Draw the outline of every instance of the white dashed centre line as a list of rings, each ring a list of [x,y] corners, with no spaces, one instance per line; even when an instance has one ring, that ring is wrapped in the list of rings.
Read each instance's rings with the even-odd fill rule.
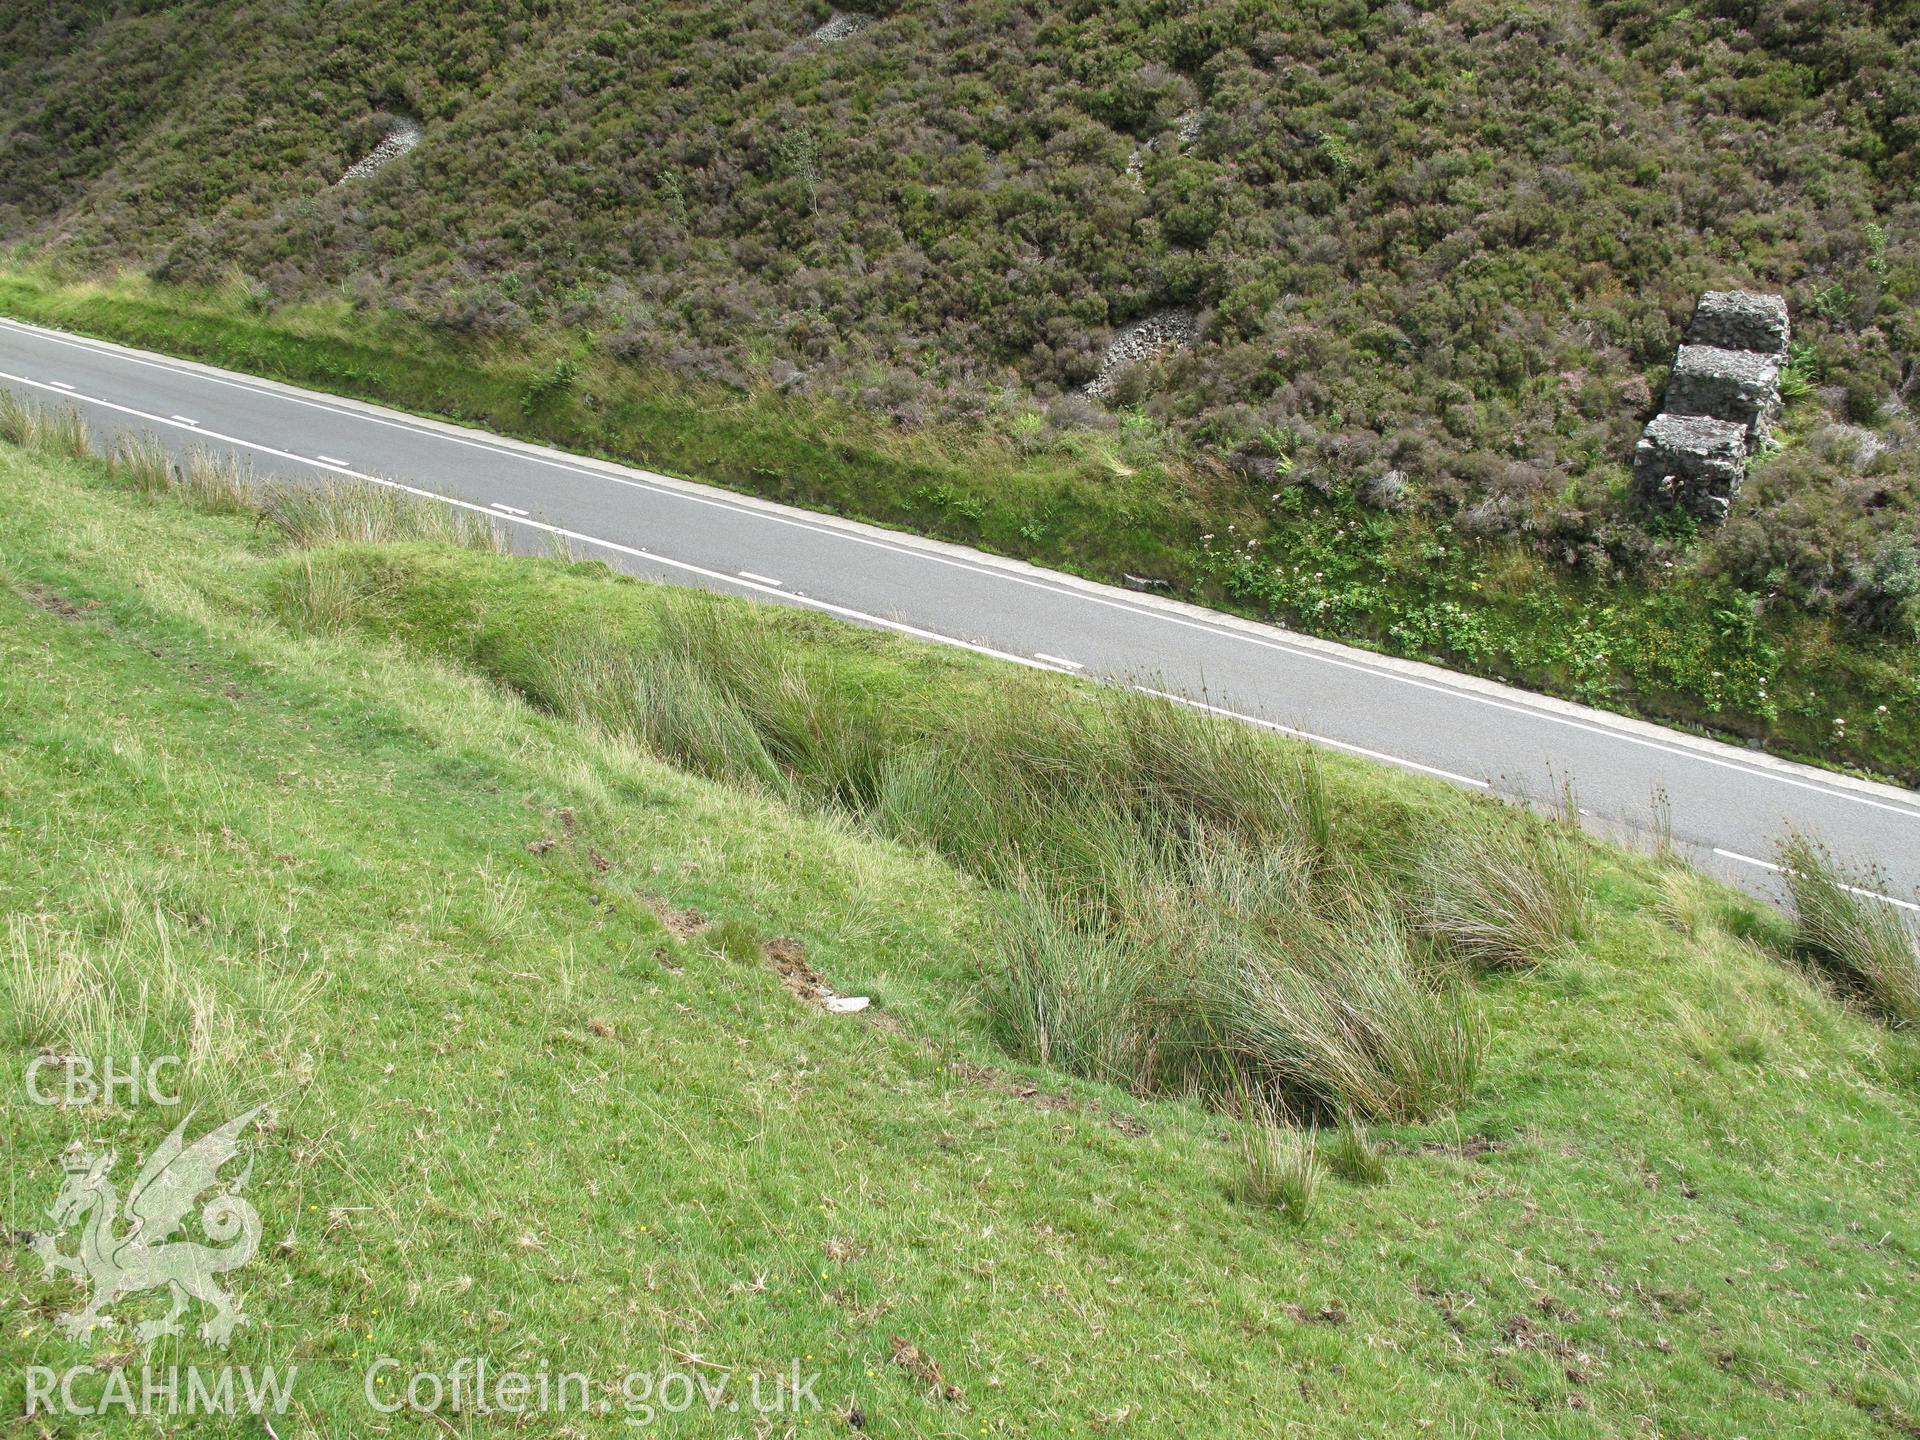
[[[1860,887],[1842,884],[1839,888],[1852,894],[1882,902],[1912,912],[1920,913],[1920,905]],[[1739,863],[1778,873],[1785,873],[1785,867],[1778,864],[1714,846],[1712,854]]]
[[[737,572],[740,577],[757,583],[783,589],[783,582],[776,579],[745,570],[741,570]]]

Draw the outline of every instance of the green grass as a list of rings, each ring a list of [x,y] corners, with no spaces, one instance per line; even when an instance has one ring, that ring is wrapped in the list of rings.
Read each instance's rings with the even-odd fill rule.
[[[1879,1435],[1920,1423],[1911,1379],[1920,1050],[1792,967],[1789,925],[1671,865],[1595,848],[1585,926],[1541,964],[1457,981],[1486,1028],[1472,1088],[1426,1122],[1374,1124],[1388,1183],[1356,1184],[1328,1139],[1305,1220],[1247,1201],[1242,1127],[1219,1107],[1009,1058],[987,1002],[1011,911],[990,833],[937,821],[948,765],[864,758],[847,737],[898,735],[929,713],[988,735],[1007,686],[1089,726],[1050,726],[1047,743],[1158,756],[1128,807],[1268,816],[1293,841],[1194,851],[1172,875],[1224,917],[1258,914],[1249,860],[1289,850],[1262,885],[1342,883],[1341,846],[1383,857],[1496,810],[1438,786],[1332,757],[1303,791],[1293,747],[1263,748],[1271,786],[1201,789],[1165,731],[1115,718],[1091,691],[789,613],[681,597],[580,566],[417,542],[298,547],[276,526],[200,512],[180,490],[148,496],[104,465],[0,449],[0,893],[8,912],[0,1043],[20,1068],[42,1047],[187,1054],[184,1094],[210,1118],[268,1101],[251,1188],[268,1240],[235,1282],[251,1315],[229,1358],[302,1368],[285,1435],[446,1433],[421,1416],[373,1424],[358,1395],[370,1356],[441,1369],[459,1354],[608,1375],[695,1355],[745,1371],[817,1367],[826,1410],[799,1433],[844,1434],[854,1405],[871,1435],[1411,1434],[1439,1416],[1464,1433],[1671,1433]],[[633,734],[543,705],[553,652],[662,664],[693,652],[703,623],[745,650],[731,673],[788,677],[743,712],[774,768],[754,784],[721,751],[707,779],[661,760],[689,719]],[[40,1225],[70,1140],[118,1146],[124,1176],[178,1118],[156,1107],[48,1110],[3,1087],[8,1228]],[[85,1347],[53,1328],[75,1297],[21,1249],[0,1250],[0,1404],[18,1413],[22,1367],[128,1359],[125,1331]],[[873,997],[867,1016],[829,1016],[782,985],[796,955],[836,992]],[[1112,876],[1083,853],[1035,878],[1057,902],[1071,876]],[[1168,876],[1088,895],[1142,905]],[[160,1344],[159,1363],[206,1361],[198,1340]],[[311,623],[314,576],[329,587],[328,624]],[[493,1433],[479,1418],[449,1416],[456,1435]],[[152,1433],[114,1418],[85,1434]],[[1331,832],[1331,857],[1297,838]]]

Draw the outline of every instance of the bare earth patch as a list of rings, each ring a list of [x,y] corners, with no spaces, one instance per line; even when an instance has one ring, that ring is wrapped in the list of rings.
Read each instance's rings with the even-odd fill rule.
[[[83,618],[98,603],[90,601],[83,605],[77,605],[44,586],[29,582],[18,587],[23,598],[36,609],[67,619]]]
[[[688,940],[701,932],[707,924],[706,917],[697,909],[690,907],[676,907],[660,897],[649,897],[647,903],[664,928],[677,940]]]

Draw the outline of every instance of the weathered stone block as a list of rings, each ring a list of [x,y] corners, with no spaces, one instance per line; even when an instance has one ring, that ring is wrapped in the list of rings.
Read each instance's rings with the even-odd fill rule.
[[[1680,346],[1667,386],[1664,408],[1668,413],[1687,416],[1707,416],[1743,425],[1752,440],[1762,435],[1780,408],[1779,383],[1781,364],[1777,358],[1756,352],[1691,344]]]
[[[1687,343],[1731,350],[1748,350],[1783,358],[1787,355],[1790,328],[1785,298],[1753,291],[1707,292],[1700,297],[1688,331]]]
[[[1641,503],[1659,510],[1678,505],[1711,524],[1723,522],[1744,478],[1748,447],[1748,430],[1741,424],[1708,417],[1664,413],[1650,421],[1636,447],[1633,474],[1635,496]]]

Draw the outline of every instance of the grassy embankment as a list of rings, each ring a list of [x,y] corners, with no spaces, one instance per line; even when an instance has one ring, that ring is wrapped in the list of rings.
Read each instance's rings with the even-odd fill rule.
[[[1463,1433],[1890,1434],[1920,1424],[1914,1373],[1916,1040],[1795,965],[1789,924],[1665,861],[1605,849],[1441,787],[862,631],[614,579],[599,567],[498,557],[479,533],[375,501],[274,502],[261,524],[228,474],[191,469],[182,493],[136,448],[111,473],[53,426],[34,455],[0,445],[0,731],[0,887],[9,911],[4,1044],[19,1067],[35,1052],[188,1054],[185,1094],[211,1117],[267,1100],[252,1190],[269,1238],[236,1282],[251,1316],[230,1358],[301,1366],[298,1402],[279,1434],[485,1433],[477,1417],[369,1416],[357,1396],[373,1355],[440,1370],[460,1355],[616,1377],[621,1367],[819,1368],[827,1407],[800,1432],[950,1434],[1413,1433],[1435,1422]],[[40,1110],[6,1086],[9,1228],[36,1225],[73,1138],[145,1154],[177,1117],[157,1109]],[[12,1248],[0,1345],[10,1407],[24,1365],[137,1360],[124,1328],[87,1347],[56,1329],[74,1294]],[[1805,941],[1885,959],[1884,943],[1824,891]],[[795,998],[809,971],[875,1007],[841,1017]],[[1372,978],[1345,1016],[1314,1009],[1323,986]],[[160,1343],[160,1363],[207,1359],[189,1339]]]
[[[75,282],[17,269],[0,272],[0,312],[639,463],[766,496],[980,546],[1111,581],[1129,572],[1163,579],[1193,598],[1402,655],[1428,659],[1603,706],[1763,741],[1783,754],[1912,780],[1920,776],[1920,650],[1901,634],[1868,634],[1839,619],[1773,604],[1756,619],[1756,596],[1691,564],[1650,583],[1585,580],[1509,540],[1475,537],[1429,517],[1371,510],[1344,484],[1326,494],[1286,487],[1269,496],[1145,422],[1108,433],[1020,436],[936,427],[907,432],[835,403],[700,387],[611,363],[584,336],[559,334],[508,345],[451,345],[421,325],[342,304],[255,309],[242,286],[192,293],[131,278]],[[1795,444],[1800,411],[1790,411],[1782,434]]]

